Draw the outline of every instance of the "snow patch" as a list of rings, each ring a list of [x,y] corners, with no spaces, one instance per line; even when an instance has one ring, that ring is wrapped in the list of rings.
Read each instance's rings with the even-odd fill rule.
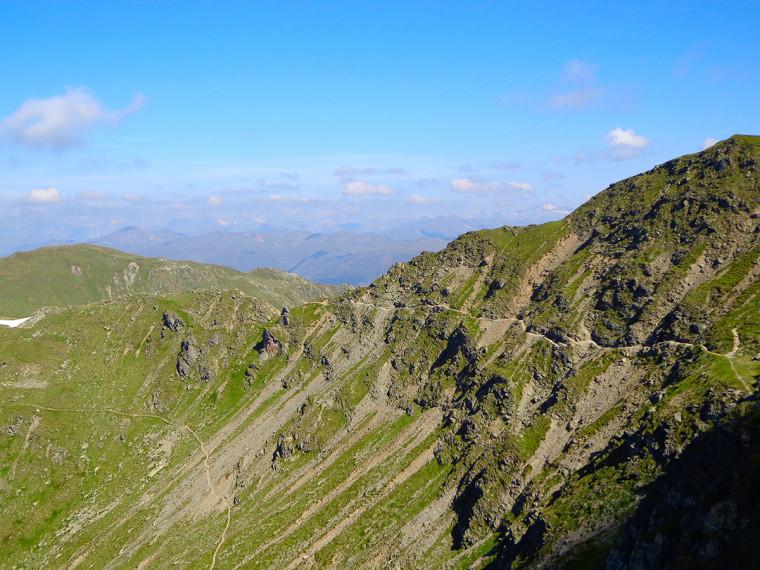
[[[15,328],[23,324],[32,318],[31,317],[22,318],[13,320],[6,320],[0,319],[0,326],[3,326],[11,328]]]

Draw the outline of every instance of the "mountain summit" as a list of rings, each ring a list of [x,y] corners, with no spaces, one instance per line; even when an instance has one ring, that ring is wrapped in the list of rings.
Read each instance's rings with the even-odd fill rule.
[[[760,518],[757,380],[760,369],[760,137],[737,135],[697,154],[682,157],[610,186],[563,220],[538,226],[501,228],[464,234],[439,253],[426,253],[394,267],[368,287],[280,312],[261,300],[236,291],[147,293],[53,311],[37,322],[0,330],[0,497],[6,513],[0,522],[0,558],[7,567],[415,568],[634,568],[751,567]]]

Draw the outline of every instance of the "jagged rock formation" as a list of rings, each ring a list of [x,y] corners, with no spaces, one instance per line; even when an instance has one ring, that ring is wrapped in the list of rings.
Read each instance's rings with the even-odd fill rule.
[[[168,299],[135,297],[121,302],[54,312],[30,327],[15,329],[1,336],[3,403],[0,418],[15,434],[3,436],[0,496],[9,514],[0,525],[3,559],[25,566],[391,567],[669,567],[709,566],[726,555],[740,565],[758,527],[756,518],[756,399],[760,346],[760,138],[736,136],[699,154],[683,157],[613,185],[559,223],[467,233],[443,250],[396,266],[367,288],[350,291],[337,300],[290,307],[288,324],[275,308],[237,293],[194,293]],[[185,322],[178,334],[163,335],[166,310]],[[685,473],[702,471],[692,484],[678,485]],[[202,374],[200,364],[217,373],[203,381]],[[38,423],[15,421],[34,414]],[[39,362],[29,363],[30,346]]]
[[[282,344],[272,333],[269,329],[264,329],[261,342],[257,346],[260,356],[263,358],[275,357],[279,355],[283,352],[283,348]]]
[[[167,311],[165,311],[162,316],[162,320],[163,326],[172,332],[177,333],[185,326],[185,322],[174,313]]]

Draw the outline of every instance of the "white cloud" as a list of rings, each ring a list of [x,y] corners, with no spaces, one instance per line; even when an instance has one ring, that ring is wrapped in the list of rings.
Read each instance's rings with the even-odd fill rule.
[[[224,227],[229,227],[233,226],[237,224],[238,223],[234,221],[230,221],[223,219],[217,219],[217,224]]]
[[[457,178],[451,180],[450,187],[452,191],[460,193],[478,193],[497,192],[513,190],[528,192],[532,192],[533,188],[528,182],[510,182],[506,183],[498,181],[490,181],[471,178]]]
[[[452,191],[460,193],[480,193],[484,192],[497,191],[503,187],[502,183],[496,182],[479,181],[468,178],[457,178],[451,180],[450,187]]]
[[[208,205],[213,206],[219,206],[222,204],[222,200],[218,197],[213,195],[208,197],[207,197],[206,201]]]
[[[371,195],[378,196],[387,196],[393,194],[393,189],[386,185],[382,184],[373,184],[368,182],[357,180],[350,180],[344,184],[343,194],[347,196],[367,196]]]
[[[533,186],[526,182],[517,182],[509,182],[507,185],[509,189],[522,191],[525,192],[534,192]]]
[[[59,190],[53,187],[42,189],[34,189],[28,193],[28,200],[35,203],[51,203],[58,202],[61,197]]]
[[[309,203],[313,202],[313,198],[306,196],[297,196],[282,194],[274,193],[269,195],[268,195],[266,199],[271,202],[276,202],[294,204],[302,204]]]
[[[125,201],[132,202],[138,202],[143,200],[143,197],[140,195],[132,193],[126,193],[128,194],[124,194],[123,198]]]
[[[607,133],[606,137],[611,158],[615,160],[621,160],[635,157],[640,154],[649,146],[650,142],[648,138],[636,134],[633,129],[623,129],[619,127],[613,129]]]
[[[542,209],[547,212],[552,213],[556,213],[564,216],[570,213],[569,211],[560,208],[555,205],[550,203],[542,204]]]
[[[138,111],[146,101],[143,95],[137,94],[130,105],[120,110],[110,110],[104,107],[86,87],[68,88],[64,94],[41,99],[33,98],[26,101],[15,111],[0,123],[0,133],[19,144],[34,147],[51,147],[57,149],[64,149],[81,143],[89,131],[99,125],[116,125],[124,118]]]
[[[412,194],[407,198],[407,202],[414,205],[426,205],[433,204],[438,202],[437,198],[431,196],[427,196],[416,194]]]
[[[630,148],[643,149],[649,145],[649,140],[645,137],[636,134],[633,129],[623,129],[618,127],[618,128],[613,129],[606,135],[610,146],[617,147],[621,146]]]
[[[719,140],[719,139],[711,137],[707,137],[703,142],[703,144],[702,149],[705,150],[713,146],[720,141]]]

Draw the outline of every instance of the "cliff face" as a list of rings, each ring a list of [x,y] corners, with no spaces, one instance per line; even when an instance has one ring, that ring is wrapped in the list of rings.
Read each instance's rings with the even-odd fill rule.
[[[1,417],[10,430],[3,440],[2,500],[11,514],[0,526],[4,559],[28,565],[138,566],[373,567],[557,567],[627,567],[658,543],[648,567],[688,565],[681,556],[693,536],[715,537],[695,559],[706,565],[720,557],[734,536],[749,536],[756,522],[741,501],[755,493],[753,486],[720,478],[735,460],[754,472],[754,387],[759,373],[760,138],[736,136],[697,155],[686,156],[611,186],[563,221],[523,228],[503,228],[466,234],[443,250],[396,266],[369,287],[349,292],[337,300],[290,308],[287,320],[266,304],[232,293],[195,293],[166,299],[142,297],[53,313],[31,326],[0,335]],[[711,493],[698,484],[669,495],[681,474],[697,468],[722,446],[729,450],[704,469],[722,481]],[[182,327],[166,328],[163,312],[182,320]],[[694,523],[677,532],[681,515]]]

